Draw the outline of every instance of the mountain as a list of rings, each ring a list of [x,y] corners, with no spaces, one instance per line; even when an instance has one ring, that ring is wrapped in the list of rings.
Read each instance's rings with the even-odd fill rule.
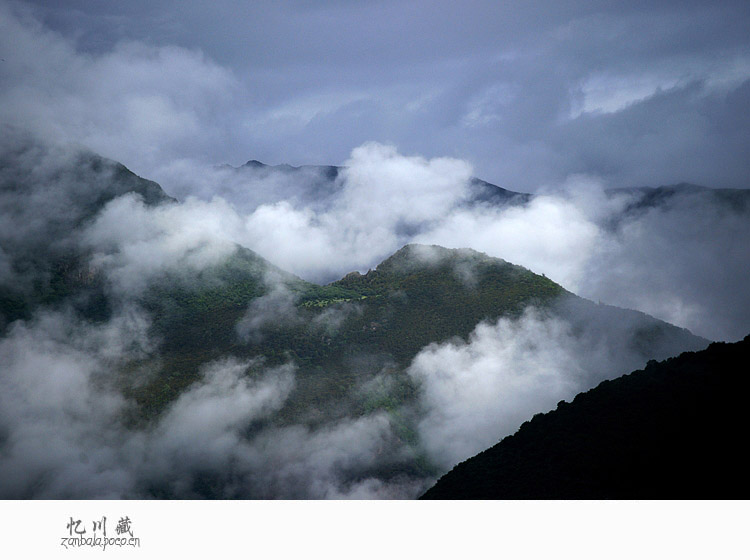
[[[161,364],[153,381],[135,393],[145,409],[157,413],[197,378],[202,364],[228,353],[244,357],[262,356],[273,364],[291,359],[301,367],[301,378],[314,379],[315,388],[302,383],[296,393],[339,397],[361,381],[362,375],[352,375],[351,359],[359,359],[358,373],[362,374],[362,356],[367,356],[369,376],[385,368],[400,375],[399,392],[410,383],[402,373],[422,347],[459,337],[466,340],[478,323],[519,316],[529,304],[566,319],[580,332],[586,331],[632,351],[641,359],[661,358],[708,343],[703,339],[639,313],[594,304],[575,296],[550,280],[528,270],[468,249],[454,250],[409,244],[366,274],[352,273],[327,286],[315,285],[277,268],[255,252],[238,246],[225,261],[198,271],[165,272],[153,278],[137,302],[153,317],[151,335],[162,342],[153,358]],[[22,215],[31,208],[46,220],[27,220],[35,229],[5,229],[17,237],[4,240],[3,247],[12,257],[12,268],[26,267],[32,290],[6,284],[0,296],[0,310],[7,323],[26,317],[37,307],[71,305],[86,317],[101,321],[110,317],[114,303],[103,271],[90,267],[90,255],[77,244],[76,233],[86,226],[106,203],[128,192],[142,197],[147,206],[177,203],[155,183],[139,177],[120,164],[85,151],[56,153],[54,149],[31,146],[4,156],[2,173],[3,213]],[[250,160],[243,168],[292,174],[312,171],[327,181],[325,188],[333,188],[341,168],[329,166],[269,166]],[[523,196],[475,179],[477,201],[510,200]],[[278,315],[279,320],[242,320],[252,313]],[[29,267],[27,255],[35,255],[34,268]],[[246,332],[238,336],[241,323]]]
[[[205,270],[200,281],[183,282],[186,288],[178,290],[172,280],[148,294],[146,305],[157,318],[153,334],[162,340],[162,355],[179,357],[179,368],[166,372],[141,392],[140,398],[146,408],[158,410],[167,403],[162,397],[176,394],[161,389],[163,382],[178,389],[193,381],[202,363],[227,353],[243,357],[263,356],[270,363],[282,363],[291,359],[299,366],[298,385],[289,401],[298,414],[314,401],[327,402],[330,409],[341,409],[342,401],[358,408],[368,397],[353,399],[350,393],[366,380],[386,370],[395,380],[393,398],[400,402],[415,389],[403,371],[425,345],[457,337],[467,338],[479,321],[492,321],[503,315],[519,315],[528,304],[547,306],[565,291],[558,284],[524,269],[473,251],[409,245],[366,274],[353,273],[327,286],[313,285],[280,270],[250,251],[242,250],[221,269],[226,271],[221,282],[207,282],[207,276],[218,272]],[[273,282],[264,281],[272,270]]]
[[[653,187],[615,188],[605,191],[610,196],[628,196],[632,199],[626,204],[614,222],[618,222],[623,219],[637,217],[650,210],[658,209],[681,208],[693,211],[700,209],[712,208],[718,212],[731,212],[737,214],[747,214],[750,210],[750,189],[716,189],[688,183],[677,184]]]
[[[197,373],[201,363],[227,353],[248,357],[261,356],[275,364],[291,359],[300,366],[299,398],[326,394],[330,400],[347,397],[346,393],[366,378],[386,369],[399,379],[398,392],[411,383],[403,373],[420,350],[432,343],[441,343],[457,337],[466,340],[480,322],[492,323],[501,317],[518,317],[530,305],[569,322],[578,335],[601,339],[610,350],[618,349],[625,368],[656,358],[661,359],[687,349],[703,348],[709,341],[641,313],[593,303],[573,295],[549,279],[520,267],[469,249],[451,250],[436,246],[408,245],[364,275],[355,272],[327,286],[317,286],[280,271],[251,251],[241,250],[221,269],[205,271],[199,281],[183,282],[185,289],[178,289],[176,280],[163,283],[166,288],[156,287],[146,296],[146,307],[157,317],[153,334],[162,340],[162,353],[180,355],[180,368],[173,373],[184,383],[194,380],[185,368],[187,356],[197,356],[189,371]],[[273,269],[276,280],[271,288],[262,280]],[[351,361],[366,356],[367,366],[352,367]],[[243,316],[246,333],[238,335],[238,324],[242,332]],[[221,281],[208,281],[211,274]],[[303,380],[308,376],[314,387]]]
[[[620,187],[606,189],[605,194],[610,197],[626,195],[632,198],[621,211],[615,222],[627,217],[632,217],[652,208],[665,209],[668,205],[690,201],[701,201],[705,203],[717,203],[722,207],[743,213],[750,210],[750,189],[716,189],[684,182],[675,184],[658,186]],[[284,185],[278,185],[275,195],[279,200],[297,196],[303,203],[317,207],[326,205],[342,188],[342,183],[338,180],[344,167],[327,165],[313,165],[293,166],[286,164],[268,165],[257,160],[250,160],[238,168],[225,164],[219,168],[229,170],[240,176],[246,175],[250,178],[267,178],[274,175],[286,177],[295,187],[293,191],[286,190]],[[523,205],[533,200],[535,195],[509,190],[472,176],[469,185],[469,191],[464,206],[470,206],[485,204],[494,206]],[[263,202],[271,202],[276,200],[268,199]]]
[[[271,176],[280,176],[294,183],[294,191],[286,190],[285,185],[278,185],[279,189],[273,194],[279,199],[295,197],[304,203],[316,207],[325,207],[334,196],[340,193],[343,184],[339,179],[345,167],[326,165],[305,165],[296,167],[287,164],[275,165],[268,165],[256,160],[251,160],[238,167],[224,165],[219,168],[229,170],[240,176],[246,175],[248,179],[261,178],[266,179]],[[467,206],[486,204],[503,206],[507,204],[514,205],[528,203],[532,198],[531,194],[511,191],[472,176],[468,185],[468,194],[464,203]],[[270,198],[264,202],[271,202]]]
[[[746,412],[746,400],[750,384],[745,365],[750,358],[750,340],[750,336],[734,344],[714,343],[701,352],[688,352],[659,363],[650,360],[646,368],[601,384],[577,396],[569,403],[561,401],[553,412],[536,415],[515,433],[489,449],[455,467],[424,494],[423,499],[747,499],[750,495],[747,479],[748,462],[741,444],[750,426]]]
[[[346,460],[336,473],[346,488],[369,481],[401,488],[413,497],[442,472],[421,439],[424,384],[411,370],[418,355],[442,345],[472,345],[480,325],[492,326],[501,321],[521,321],[530,308],[539,320],[559,323],[576,348],[614,365],[612,371],[600,371],[583,355],[575,386],[588,387],[657,359],[705,347],[708,341],[642,313],[593,303],[571,293],[543,275],[473,250],[409,244],[363,275],[355,271],[330,284],[317,286],[277,267],[261,255],[236,244],[202,242],[189,245],[175,262],[160,262],[172,253],[159,251],[156,244],[180,241],[170,238],[171,210],[183,208],[154,182],[138,177],[121,165],[87,152],[34,147],[4,152],[0,181],[0,210],[8,220],[0,230],[0,316],[5,317],[0,332],[9,341],[32,331],[50,314],[60,318],[76,345],[94,333],[105,333],[124,317],[143,317],[145,343],[128,339],[137,349],[113,347],[100,372],[123,406],[111,423],[123,423],[125,441],[132,434],[156,434],[191,399],[206,392],[216,364],[247,364],[237,389],[262,383],[266,371],[293,371],[293,379],[280,402],[231,436],[241,448],[281,433],[328,435],[342,429],[374,422],[388,433],[376,448],[375,459],[353,468]],[[167,478],[145,481],[132,495],[152,497],[305,497],[315,490],[257,484],[235,485],[232,468],[202,466],[188,473],[189,489],[175,488]],[[337,188],[338,168],[295,168],[283,166],[272,171],[292,175],[308,171],[321,178],[320,189]],[[476,179],[474,204],[523,198]],[[97,220],[112,209],[114,200],[119,219],[101,226]],[[64,356],[85,353],[93,364],[99,362],[89,355],[92,347],[70,349]],[[130,237],[131,228],[153,229],[157,234]],[[266,173],[269,166],[250,161],[246,168]],[[109,241],[101,242],[108,237],[111,224],[125,229]],[[140,287],[129,291],[117,282],[126,278]],[[269,473],[255,465],[256,478]]]
[[[91,290],[98,287],[88,264],[88,256],[76,235],[91,222],[108,202],[127,194],[138,196],[150,207],[178,202],[165,193],[158,183],[139,177],[120,163],[102,157],[82,148],[61,148],[10,135],[4,141],[17,140],[0,151],[0,214],[4,218],[0,230],[0,331],[14,320],[29,317],[35,306],[59,304],[77,295],[81,308],[91,307],[91,311],[101,303],[100,293]]]
[[[204,271],[201,282],[183,282],[185,289],[176,290],[177,282],[168,282],[150,292],[144,304],[154,318],[150,337],[162,341],[155,353],[131,367],[155,371],[147,384],[124,385],[138,407],[133,412],[136,424],[156,422],[185,391],[200,383],[206,366],[226,356],[262,361],[268,367],[296,364],[295,385],[283,405],[263,429],[303,426],[323,430],[338,423],[385,414],[396,435],[395,443],[405,449],[386,466],[381,465],[368,474],[384,481],[421,480],[442,474],[423,450],[419,434],[421,386],[408,371],[415,357],[428,345],[469,339],[479,323],[519,317],[530,304],[546,316],[569,324],[573,336],[592,341],[593,347],[606,347],[620,374],[653,358],[665,358],[686,349],[704,348],[709,341],[641,313],[595,304],[569,293],[542,275],[471,250],[453,250],[432,246],[408,245],[366,274],[352,273],[328,286],[317,286],[280,271],[250,251],[241,250],[217,271]],[[592,379],[580,381],[586,386],[594,385],[601,378],[591,371]],[[274,270],[276,280],[270,284],[266,281],[268,270]],[[207,282],[208,274],[221,280]]]

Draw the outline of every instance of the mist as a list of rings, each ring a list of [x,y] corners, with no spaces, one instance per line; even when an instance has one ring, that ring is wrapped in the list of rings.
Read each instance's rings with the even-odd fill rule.
[[[43,2],[0,2],[0,304],[0,498],[166,498],[415,499],[450,467],[515,432],[524,421],[602,382],[708,341],[686,343],[677,329],[649,347],[653,316],[710,340],[738,341],[750,332],[750,201],[746,195],[750,69],[743,7],[659,7],[658,14],[571,5],[569,14],[531,7],[505,19],[480,2],[461,13],[417,9],[418,22],[401,29],[400,7],[305,7],[316,28],[291,4],[231,19],[240,27],[252,21],[257,50],[223,34],[189,2],[171,30],[159,26],[161,5],[134,7],[113,31],[109,9],[91,5],[91,21]],[[545,276],[590,303],[562,297],[546,310],[534,305],[491,321],[481,321],[457,337],[428,344],[402,363],[378,349],[348,348],[334,368],[313,367],[290,354],[290,339],[311,337],[322,352],[366,307],[343,293],[300,302],[302,281],[325,285],[355,271],[365,274],[409,243],[473,249]],[[245,300],[213,324],[163,323],[212,298]],[[243,247],[255,252],[242,262],[245,283],[226,294],[233,271],[221,273]],[[415,266],[440,266],[442,251],[419,246],[411,251]],[[228,325],[221,353],[201,343],[222,319]],[[476,269],[461,264],[452,271],[467,291],[477,287]],[[362,32],[360,15],[381,23],[389,39]],[[628,48],[612,48],[609,36],[633,36]],[[372,320],[358,331],[372,334],[384,326]],[[292,35],[310,48],[291,53]],[[336,50],[329,39],[334,32],[346,49]]]
[[[590,299],[645,312],[714,340],[740,340],[750,324],[750,298],[742,279],[749,265],[746,249],[750,236],[747,204],[730,204],[725,195],[687,189],[653,207],[640,207],[644,191],[613,189],[595,177],[571,176],[562,184],[547,187],[525,204],[473,203],[469,162],[443,158],[432,160],[399,154],[395,147],[369,143],[355,149],[334,181],[321,182],[319,174],[310,179],[309,169],[297,175],[298,191],[276,190],[276,199],[264,202],[253,198],[258,190],[258,176],[252,172],[234,171],[231,184],[238,186],[245,177],[246,190],[235,187],[226,199],[213,196],[207,203],[219,206],[226,237],[258,252],[279,266],[313,282],[331,282],[354,270],[365,272],[407,243],[435,244],[453,248],[469,247],[544,274],[569,290]],[[269,168],[263,171],[273,185],[282,173],[289,182],[289,173]],[[214,179],[217,191],[222,183],[209,169],[203,176],[193,170],[191,178]],[[319,193],[314,202],[305,197],[312,187]]]
[[[0,494],[7,499],[45,498],[49,499],[198,498],[285,498],[289,499],[396,498],[416,497],[430,481],[404,477],[390,480],[378,477],[378,470],[408,458],[410,452],[395,438],[389,419],[383,413],[328,422],[316,428],[304,425],[274,425],[273,416],[282,406],[295,384],[295,366],[264,367],[262,360],[243,362],[229,356],[205,365],[201,380],[184,392],[155,423],[143,427],[126,421],[134,404],[122,396],[121,385],[143,382],[136,378],[121,379],[115,374],[116,366],[133,360],[149,348],[141,348],[147,325],[142,319],[119,317],[95,328],[78,323],[69,316],[47,313],[28,324],[17,324],[0,342],[0,355],[3,361],[0,429],[3,453],[0,462]]]

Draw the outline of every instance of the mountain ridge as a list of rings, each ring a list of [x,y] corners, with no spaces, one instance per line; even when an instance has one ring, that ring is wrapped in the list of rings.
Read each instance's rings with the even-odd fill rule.
[[[35,187],[43,192],[57,185],[84,192],[83,209],[74,207],[80,199],[72,196],[70,205],[85,220],[40,226],[48,239],[60,232],[58,242],[67,242],[64,265],[59,271],[39,253],[45,274],[34,295],[25,294],[27,307],[21,315],[0,296],[0,311],[13,323],[49,313],[66,313],[85,330],[105,329],[117,313],[133,311],[144,316],[144,336],[150,343],[138,352],[124,352],[109,374],[124,402],[127,430],[149,432],[170,416],[186,395],[200,393],[214,367],[228,360],[248,365],[241,375],[241,383],[255,383],[264,370],[293,371],[293,383],[270,414],[238,436],[249,438],[264,430],[329,430],[336,425],[376,420],[388,429],[389,464],[351,472],[351,484],[376,471],[379,480],[399,480],[418,486],[442,473],[424,449],[420,434],[423,382],[410,371],[418,355],[445,345],[472,345],[477,331],[503,323],[523,321],[526,311],[532,308],[538,320],[565,324],[567,339],[577,347],[590,348],[579,341],[591,339],[594,348],[604,348],[620,368],[703,346],[709,341],[642,313],[596,304],[575,295],[545,276],[506,261],[471,250],[408,243],[365,274],[353,272],[325,286],[308,282],[274,265],[272,259],[235,244],[217,260],[209,260],[197,267],[178,264],[149,270],[140,290],[122,291],[112,279],[119,269],[95,268],[84,246],[75,244],[81,227],[112,200],[111,194],[135,196],[151,193],[153,205],[180,204],[123,168],[104,162],[90,164],[69,158],[63,161],[83,169],[49,174],[48,181]],[[147,491],[151,497],[215,497],[225,495],[222,483],[200,484],[213,474],[195,473],[197,486],[184,495],[161,483]],[[102,249],[116,266],[123,247],[114,243]],[[586,385],[600,379],[591,367],[575,380]],[[238,496],[269,497],[264,489],[247,495],[237,488]],[[144,219],[160,214],[144,213]]]
[[[594,388],[579,394],[570,402],[561,401],[553,411],[536,415],[517,431],[483,452],[458,464],[423,495],[423,499],[746,499],[750,494],[746,478],[747,460],[739,445],[749,427],[744,405],[750,382],[742,367],[750,357],[750,339],[750,335],[738,343],[714,343],[700,352],[687,352],[661,362],[650,361],[646,367],[615,379],[603,381]]]
[[[608,195],[630,194],[636,196],[636,200],[625,208],[625,212],[662,205],[678,196],[687,195],[716,197],[719,201],[743,210],[750,208],[750,189],[742,189],[714,188],[682,181],[656,186],[645,185],[622,187],[608,187],[603,190]],[[470,194],[468,204],[526,204],[535,198],[538,194],[514,191],[473,176],[470,180]],[[252,159],[237,167],[222,163],[221,167],[240,172],[244,169],[267,172],[278,172],[289,174],[308,172],[319,173],[326,181],[334,182],[345,166],[307,164],[296,166],[284,163],[275,165],[266,164],[256,159]]]

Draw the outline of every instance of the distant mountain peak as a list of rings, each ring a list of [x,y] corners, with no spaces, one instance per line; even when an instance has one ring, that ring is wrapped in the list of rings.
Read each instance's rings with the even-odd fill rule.
[[[252,159],[238,167],[225,164],[216,167],[221,168],[228,168],[240,172],[244,171],[279,172],[291,175],[298,173],[305,174],[313,173],[319,175],[324,184],[335,182],[346,167],[330,165],[307,165],[295,166],[288,164],[269,165],[256,159]],[[468,204],[523,204],[529,202],[534,195],[527,193],[515,192],[472,176],[469,182],[471,193]],[[324,190],[318,192],[324,196],[331,192]]]

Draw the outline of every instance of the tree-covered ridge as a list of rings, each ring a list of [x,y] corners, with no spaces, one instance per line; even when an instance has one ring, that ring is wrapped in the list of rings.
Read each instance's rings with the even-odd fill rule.
[[[120,243],[107,243],[105,227],[94,232],[106,242],[93,246],[80,241],[112,207],[123,213],[120,221],[127,221],[132,212],[144,211],[138,226],[147,229],[179,207],[156,184],[137,177],[122,166],[94,155],[64,156],[59,167],[52,165],[13,184],[24,185],[1,202],[32,208],[22,197],[38,199],[53,209],[61,205],[75,210],[59,219],[47,208],[33,235],[20,236],[9,245],[22,257],[34,256],[35,261],[14,260],[14,266],[27,265],[32,283],[13,282],[11,298],[0,290],[0,311],[7,321],[6,332],[22,330],[47,316],[64,316],[72,331],[102,332],[132,315],[140,322],[132,338],[127,330],[122,337],[134,346],[117,353],[118,358],[101,366],[101,374],[123,402],[123,418],[128,430],[151,432],[168,419],[187,397],[202,390],[218,364],[241,364],[240,383],[260,384],[268,371],[285,371],[291,383],[274,410],[258,424],[250,423],[241,436],[246,443],[260,430],[328,430],[340,423],[385,422],[390,439],[386,447],[394,457],[356,475],[410,481],[421,486],[441,473],[431,462],[419,432],[424,386],[410,370],[418,354],[442,344],[471,343],[473,331],[482,323],[492,326],[499,318],[521,319],[526,308],[534,307],[544,319],[563,320],[574,337],[602,336],[602,347],[628,347],[613,355],[616,363],[624,356],[641,364],[651,357],[662,357],[706,342],[692,334],[640,313],[595,304],[573,295],[543,275],[472,250],[408,244],[366,274],[354,272],[327,286],[316,285],[280,269],[257,253],[235,244],[197,242],[175,255],[159,249],[164,235],[124,237]],[[125,268],[133,240],[139,249],[137,264],[156,265]],[[221,495],[220,486],[208,485],[194,494],[207,498]],[[146,490],[148,496],[180,497],[161,487]],[[15,172],[0,170],[6,180]]]
[[[107,306],[102,293],[103,278],[89,263],[89,254],[81,249],[76,236],[93,221],[106,204],[123,195],[132,194],[141,198],[147,207],[178,202],[166,194],[158,183],[140,177],[121,164],[83,149],[63,150],[30,141],[21,143],[12,150],[0,150],[0,215],[9,221],[0,232],[0,251],[7,269],[0,279],[0,334],[8,324],[18,319],[28,319],[37,306],[59,306],[71,303],[86,316],[101,318],[102,308]]]
[[[473,251],[417,246],[407,246],[366,275],[352,274],[328,286],[314,285],[282,271],[252,252],[241,248],[225,263],[190,277],[165,278],[151,287],[142,301],[153,317],[152,335],[160,341],[159,358],[162,362],[161,373],[151,384],[138,390],[138,398],[149,410],[158,411],[196,378],[201,365],[226,353],[243,357],[261,357],[270,363],[294,362],[299,368],[300,389],[295,392],[306,400],[342,398],[357,385],[385,368],[399,379],[391,385],[400,396],[414,391],[403,370],[425,345],[458,336],[466,339],[478,322],[518,313],[528,304],[544,306],[565,290],[540,275]],[[353,367],[351,362],[367,355],[368,367]],[[242,336],[243,317],[254,329]],[[365,397],[364,408],[372,408],[373,398]],[[422,259],[425,250],[431,251],[429,262]],[[267,313],[275,320],[259,320]],[[385,403],[390,397],[378,398]]]
[[[646,368],[610,381],[579,395],[570,403],[562,401],[554,411],[536,416],[522,425],[518,432],[485,451],[458,465],[422,497],[429,499],[747,499],[750,495],[747,479],[748,462],[741,444],[749,428],[745,403],[750,383],[746,365],[750,355],[749,336],[737,344],[715,343],[701,352],[688,352],[659,363],[651,361]]]
[[[404,247],[365,275],[354,273],[331,285],[367,296],[361,318],[362,330],[352,334],[351,343],[373,345],[389,350],[402,364],[411,359],[419,349],[432,342],[440,342],[455,336],[466,338],[481,320],[492,321],[503,315],[516,315],[529,305],[544,307],[565,292],[563,288],[545,277],[506,262],[469,249],[447,249],[442,247],[411,244]]]

